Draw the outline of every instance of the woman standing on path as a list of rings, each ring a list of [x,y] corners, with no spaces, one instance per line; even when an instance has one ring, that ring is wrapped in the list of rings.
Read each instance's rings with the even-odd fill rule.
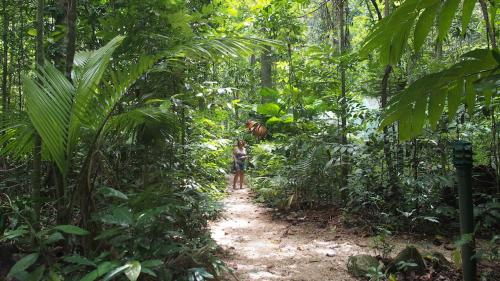
[[[240,180],[240,189],[242,189],[244,178],[245,163],[245,159],[247,158],[245,146],[245,142],[243,140],[239,139],[236,146],[234,147],[233,152],[233,161],[234,169],[235,173],[233,181],[233,189],[236,189],[236,184],[239,177]]]

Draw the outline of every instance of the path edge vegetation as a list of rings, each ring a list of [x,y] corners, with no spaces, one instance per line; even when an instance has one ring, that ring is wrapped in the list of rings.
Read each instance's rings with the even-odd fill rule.
[[[485,0],[325,1],[197,1],[164,3],[160,1],[35,1],[2,1],[2,113],[0,135],[1,178],[0,191],[0,244],[8,270],[0,275],[21,280],[60,280],[73,274],[75,280],[125,278],[136,281],[146,275],[165,280],[201,280],[215,278],[227,268],[215,254],[217,247],[207,234],[207,222],[220,214],[217,200],[223,196],[231,146],[237,137],[249,142],[251,174],[257,200],[282,209],[304,209],[338,205],[345,225],[363,225],[373,234],[421,231],[439,235],[457,234],[456,190],[450,158],[453,139],[473,140],[476,164],[473,168],[477,225],[475,234],[491,240],[491,249],[477,254],[484,260],[497,262],[498,199],[500,188],[500,146],[498,142],[498,90],[500,55],[498,49],[498,2]],[[268,139],[256,140],[243,127],[247,119],[268,127]],[[366,106],[374,99],[379,103],[375,108]],[[450,222],[437,230],[436,223]]]

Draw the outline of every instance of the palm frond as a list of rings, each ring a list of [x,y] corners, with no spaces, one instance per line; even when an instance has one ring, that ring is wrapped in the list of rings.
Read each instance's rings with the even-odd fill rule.
[[[153,57],[144,55],[140,57],[138,61],[121,71],[115,71],[110,74],[109,81],[104,83],[102,89],[94,98],[88,109],[87,114],[92,117],[92,122],[96,127],[96,129],[104,126],[109,117],[112,113],[116,105],[123,97],[131,86],[149,70],[158,59],[158,57]]]
[[[197,60],[205,60],[209,59],[211,60],[221,56],[224,56],[232,58],[241,57],[250,55],[263,49],[268,46],[273,46],[277,47],[282,46],[281,42],[275,40],[244,37],[234,37],[236,38],[226,37],[228,38],[205,39],[197,40],[190,43],[180,45],[170,50],[163,51],[163,56],[169,60],[174,60],[180,58],[185,58]],[[157,35],[161,38],[163,36]]]
[[[34,127],[38,133],[53,159],[63,174],[65,174],[68,168],[67,162],[66,147],[68,144],[68,125],[71,118],[72,100],[75,90],[73,86],[60,71],[59,71],[51,64],[47,64],[38,69],[34,78],[23,76],[23,84],[26,95],[26,103],[28,115]]]
[[[117,115],[111,116],[106,124],[104,131],[106,133],[120,133],[126,135],[131,135],[137,132],[139,128],[144,126],[157,128],[155,129],[174,136],[179,130],[179,124],[178,119],[174,112],[173,113],[169,102],[165,102],[159,106],[150,106],[138,108]]]
[[[67,175],[68,166],[79,137],[81,124],[95,122],[92,118],[99,114],[99,108],[93,104],[98,86],[110,62],[112,54],[122,41],[124,37],[118,36],[103,47],[95,51],[80,53],[76,56],[76,61],[73,82],[75,86],[53,65],[48,63],[38,69],[34,78],[23,76],[23,83],[26,94],[27,111],[35,129],[41,137],[44,145],[47,149],[63,175]],[[107,114],[107,111],[101,111],[101,116]]]
[[[27,115],[23,113],[17,114],[9,112],[9,118],[7,119],[2,118],[0,125],[0,156],[5,157],[10,157],[14,160],[18,160],[25,159],[31,155],[33,150],[35,130]]]
[[[96,87],[101,81],[111,59],[113,53],[123,40],[124,36],[117,36],[101,48],[89,54],[88,52],[77,55],[77,58],[81,58],[81,63],[77,63],[76,72],[75,83],[76,91],[74,99],[74,106],[72,110],[72,116],[69,128],[69,135],[68,156],[72,153],[71,149],[76,145],[78,133],[81,123],[86,124],[91,124],[95,122],[93,119],[95,117],[97,108],[93,107],[93,103],[97,92]]]

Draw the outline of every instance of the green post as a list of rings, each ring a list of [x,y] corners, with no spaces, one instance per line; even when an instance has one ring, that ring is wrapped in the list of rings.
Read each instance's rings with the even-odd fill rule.
[[[459,196],[460,228],[462,238],[467,237],[471,238],[467,243],[463,244],[461,250],[463,281],[472,281],[476,280],[476,260],[472,258],[475,254],[474,229],[473,213],[472,190],[471,178],[472,162],[472,148],[471,143],[459,140],[455,142],[453,150],[453,162],[456,168]]]

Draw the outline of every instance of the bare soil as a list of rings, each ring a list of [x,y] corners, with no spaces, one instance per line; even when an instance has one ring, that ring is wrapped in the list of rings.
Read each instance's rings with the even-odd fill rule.
[[[234,270],[234,275],[229,275],[223,280],[305,280],[310,281],[321,280],[352,281],[357,280],[348,274],[346,267],[348,257],[360,254],[377,254],[373,249],[373,238],[342,227],[335,219],[326,219],[322,216],[312,212],[296,214],[292,217],[278,218],[272,210],[252,201],[252,197],[248,188],[231,190],[229,195],[223,202],[225,206],[223,219],[212,223],[211,228],[212,237],[222,249],[224,261]],[[436,246],[430,242],[412,241],[403,237],[390,241],[395,247],[393,256],[409,244],[416,245],[421,252],[432,251],[442,252],[449,260],[451,252]]]

